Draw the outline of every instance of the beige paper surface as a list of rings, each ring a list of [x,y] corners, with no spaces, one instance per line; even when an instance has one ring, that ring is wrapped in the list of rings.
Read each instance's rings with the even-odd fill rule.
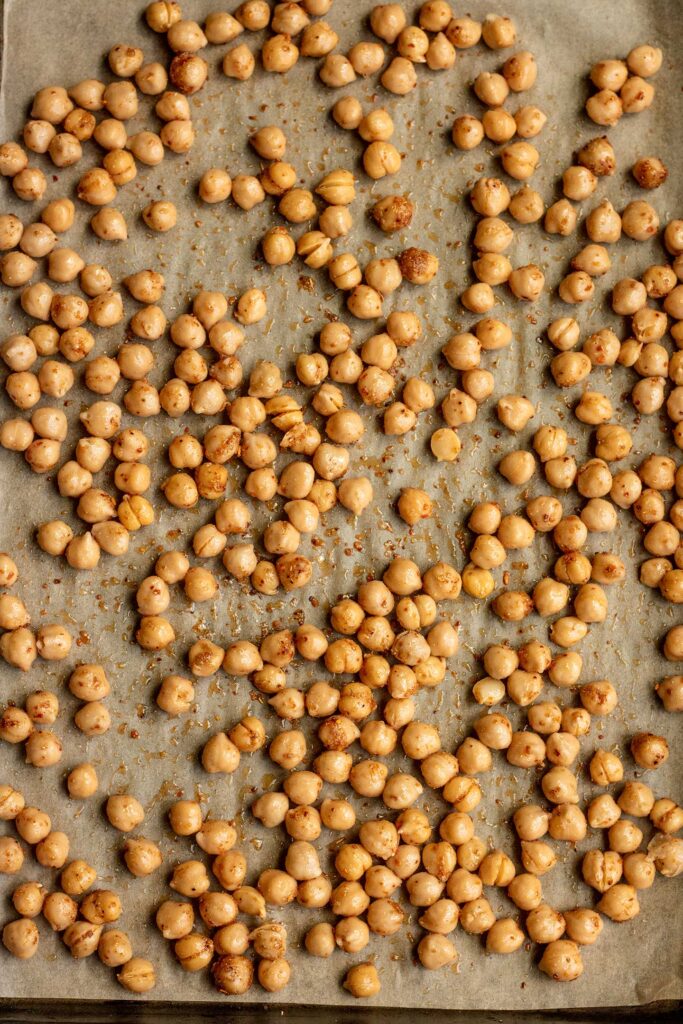
[[[151,440],[157,523],[136,536],[126,559],[103,558],[96,572],[79,574],[39,551],[31,537],[35,523],[62,515],[72,521],[72,503],[57,494],[54,478],[35,477],[19,456],[0,450],[0,549],[14,551],[22,578],[15,588],[32,612],[34,622],[61,620],[79,638],[67,663],[36,662],[28,675],[0,665],[2,701],[20,703],[33,688],[55,689],[64,707],[56,728],[65,741],[63,763],[43,772],[24,765],[22,750],[0,745],[0,780],[10,779],[71,838],[72,855],[89,859],[124,902],[120,926],[130,932],[136,953],[156,962],[159,982],[149,999],[220,1001],[206,974],[183,974],[153,924],[154,907],[172,893],[165,884],[172,865],[197,853],[191,842],[172,836],[164,816],[173,798],[202,794],[213,817],[238,817],[252,880],[279,855],[283,838],[259,827],[244,807],[280,774],[265,756],[245,756],[233,777],[207,776],[197,759],[207,735],[248,713],[262,714],[271,737],[280,729],[276,717],[244,680],[197,681],[197,714],[174,722],[158,710],[152,698],[163,675],[183,669],[183,656],[199,632],[223,643],[293,624],[297,608],[322,625],[325,606],[400,551],[425,566],[439,557],[464,565],[462,525],[473,502],[489,497],[518,512],[528,497],[548,491],[539,473],[524,491],[505,485],[493,465],[520,443],[495,420],[496,397],[518,391],[541,403],[522,443],[540,423],[565,424],[579,460],[587,456],[587,433],[570,413],[579,393],[555,390],[547,371],[551,349],[542,336],[547,321],[568,310],[547,292],[536,306],[521,305],[500,287],[496,313],[515,327],[515,342],[509,349],[482,359],[496,376],[496,391],[473,425],[462,429],[463,454],[454,466],[437,465],[428,452],[428,437],[441,422],[438,412],[421,416],[416,431],[404,441],[383,436],[378,416],[366,409],[367,439],[352,455],[351,472],[371,475],[377,499],[358,522],[342,509],[324,518],[325,547],[302,549],[316,560],[311,591],[271,600],[245,591],[215,565],[222,587],[213,605],[192,608],[177,590],[169,613],[178,637],[172,651],[151,657],[129,641],[135,629],[134,591],[162,548],[188,540],[199,525],[212,519],[213,502],[181,515],[156,490],[166,474],[165,447],[186,426],[200,435],[211,424],[189,416],[183,424],[163,416],[142,424]],[[358,167],[362,147],[357,135],[336,129],[326,113],[341,93],[324,89],[316,79],[316,62],[304,60],[283,79],[260,72],[239,86],[219,73],[224,47],[210,47],[210,82],[191,102],[198,140],[191,153],[143,170],[116,198],[132,234],[125,247],[98,241],[88,229],[86,208],[65,240],[89,261],[106,263],[117,280],[149,265],[163,270],[168,288],[161,304],[170,320],[201,286],[235,295],[253,284],[266,288],[270,313],[263,323],[248,330],[242,354],[246,373],[258,358],[274,357],[292,379],[295,354],[314,349],[314,337],[329,315],[344,312],[325,274],[299,264],[271,271],[257,260],[257,240],[273,219],[269,203],[247,214],[230,205],[198,206],[194,196],[197,179],[209,165],[256,174],[259,165],[245,139],[254,126],[279,122],[288,135],[288,156],[307,185],[335,166]],[[429,974],[410,962],[421,931],[410,906],[410,925],[391,940],[374,937],[363,954],[318,961],[295,947],[321,913],[292,907],[272,915],[289,926],[293,980],[286,993],[269,997],[256,985],[245,998],[251,1001],[350,1004],[339,983],[350,964],[376,956],[383,987],[373,1005],[497,1010],[635,1004],[682,997],[680,882],[660,878],[642,897],[641,917],[623,926],[607,923],[598,944],[584,951],[585,974],[572,985],[551,984],[537,969],[538,949],[531,944],[510,958],[485,957],[480,939],[455,931],[459,968]],[[468,87],[479,70],[499,68],[501,56],[479,47],[459,54],[455,69],[439,75],[418,68],[419,87],[407,98],[392,97],[372,81],[357,81],[347,92],[390,109],[404,161],[399,177],[372,185],[361,172],[349,247],[362,261],[419,244],[438,252],[442,270],[427,290],[405,285],[385,306],[417,309],[426,327],[421,345],[403,352],[402,377],[421,372],[442,397],[457,377],[438,357],[450,333],[475,321],[456,301],[467,282],[473,221],[466,193],[480,173],[499,173],[493,145],[464,154],[455,150],[448,135],[455,115],[481,112]],[[507,106],[535,102],[549,114],[539,142],[542,163],[533,181],[548,203],[560,196],[556,183],[577,145],[600,132],[581,115],[587,71],[596,59],[622,56],[640,41],[661,44],[666,54],[651,111],[622,121],[612,132],[620,168],[596,192],[621,208],[638,192],[627,171],[638,155],[659,154],[672,169],[668,183],[651,197],[663,222],[683,211],[680,164],[681,67],[675,63],[683,10],[674,0],[611,0],[605,3],[518,0],[508,6],[519,27],[520,45],[536,53],[540,75],[534,91]],[[611,678],[619,690],[620,708],[582,743],[584,766],[597,746],[624,750],[627,778],[635,775],[625,743],[636,729],[666,734],[673,756],[649,781],[659,794],[681,799],[680,724],[662,710],[652,685],[675,668],[661,659],[653,643],[681,616],[637,582],[636,566],[645,557],[633,517],[622,512],[617,536],[591,536],[590,550],[617,550],[629,566],[627,583],[609,590],[610,615],[583,643],[584,679]],[[162,54],[161,42],[143,24],[137,2],[6,0],[2,138],[16,137],[37,87],[95,76],[110,80],[102,60],[114,42],[139,43],[150,60]],[[521,626],[504,624],[465,595],[445,612],[461,623],[461,649],[440,689],[418,696],[418,719],[438,723],[446,749],[455,749],[480,711],[469,695],[482,648],[496,639],[546,638],[547,625],[534,615]],[[33,961],[20,964],[0,949],[0,997],[124,998],[113,974],[97,961],[71,962],[61,940],[41,924],[41,945]],[[132,878],[119,861],[122,837],[108,826],[101,808],[107,794],[122,791],[135,793],[148,811],[142,833],[161,843],[165,867],[146,881]],[[478,834],[517,857],[516,840],[504,822],[518,804],[536,792],[534,774],[514,770],[497,754],[493,772],[483,780],[487,797],[475,813]],[[70,722],[77,705],[64,684],[77,661],[101,661],[112,682],[113,729],[105,736],[87,741]],[[576,313],[586,334],[604,325],[626,332],[604,302],[611,282],[663,259],[657,242],[614,246],[612,272],[597,285],[596,301]],[[619,368],[592,373],[590,386],[607,392],[634,433],[633,465],[653,449],[670,450],[658,416],[638,423],[627,397],[635,376]],[[584,238],[554,239],[532,226],[516,230],[511,256],[514,265],[537,261],[553,286]],[[577,870],[580,851],[603,840],[598,834],[575,851],[558,843],[561,863],[543,882],[546,900],[561,909],[594,903]],[[374,197],[394,191],[410,191],[417,205],[410,232],[386,239],[365,217]],[[402,485],[425,486],[437,500],[436,517],[409,533],[391,508]],[[68,801],[62,780],[67,769],[86,758],[98,766],[100,793],[85,805]],[[556,557],[550,543],[541,538],[527,559],[510,559],[510,587],[531,586]],[[163,195],[179,208],[179,227],[167,235],[152,235],[138,222],[142,207]],[[337,0],[329,16],[346,49],[358,38],[358,22],[370,4]],[[94,146],[80,163],[50,183],[46,200],[71,192],[78,173],[96,161]],[[2,289],[3,335],[28,327],[14,295]],[[156,342],[153,382],[161,386],[176,353],[168,339]],[[115,352],[125,333],[125,325],[98,333],[95,354]],[[5,182],[1,207],[29,219],[43,206],[18,203]],[[185,0],[182,11],[200,21],[217,3]],[[431,791],[419,803],[438,820],[448,808]],[[305,663],[290,670],[298,686],[322,675]],[[0,880],[3,920],[11,918],[11,878]],[[67,396],[72,418],[90,398],[80,386]],[[55,884],[28,854],[22,875]],[[148,99],[133,126],[158,128]],[[499,892],[488,892],[498,916],[515,911]],[[350,319],[358,344],[373,332],[373,325]],[[473,0],[469,11],[481,18],[492,4]],[[358,807],[361,815],[382,813],[381,801]],[[561,497],[567,513],[577,510],[576,492]],[[325,831],[318,844],[324,857],[335,836]],[[506,707],[515,725],[526,720],[522,708]],[[548,682],[543,698],[568,700]],[[595,794],[583,767],[582,795]],[[410,771],[409,762],[397,754],[390,764]],[[64,457],[81,434],[74,423]],[[125,293],[127,318],[136,306]],[[314,287],[301,287],[304,270]]]

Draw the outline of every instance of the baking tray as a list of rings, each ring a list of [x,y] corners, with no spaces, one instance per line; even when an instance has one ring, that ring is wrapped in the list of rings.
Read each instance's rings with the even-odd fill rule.
[[[409,964],[414,943],[373,940],[367,952],[378,956],[384,988],[376,1007],[358,1007],[337,985],[352,958],[319,963],[294,953],[295,980],[284,998],[251,990],[247,1006],[218,998],[205,977],[182,975],[150,922],[134,912],[137,892],[165,895],[165,872],[144,882],[131,879],[118,862],[119,837],[105,825],[99,800],[77,810],[56,789],[61,769],[42,772],[22,766],[20,753],[2,746],[0,767],[15,773],[21,789],[71,834],[73,851],[90,859],[125,901],[122,925],[132,933],[136,952],[156,960],[160,984],[148,998],[131,1002],[96,961],[69,965],[58,938],[43,934],[33,970],[1,956],[0,1013],[6,1019],[210,1019],[220,1016],[375,1021],[403,1005],[405,1020],[439,1012],[452,1020],[614,1020],[632,1013],[665,1019],[681,997],[681,921],[662,924],[678,894],[677,883],[662,881],[644,897],[642,917],[628,925],[607,927],[598,945],[586,953],[586,974],[572,986],[552,986],[538,973],[528,952],[507,960],[486,958],[471,937],[457,934],[461,972],[427,975]],[[87,756],[98,764],[103,794],[129,787],[147,806],[145,833],[160,840],[168,866],[191,855],[188,844],[169,835],[164,813],[176,793],[205,796],[213,815],[232,815],[273,770],[265,757],[243,758],[240,770],[227,780],[203,775],[195,756],[207,732],[228,725],[258,705],[243,683],[199,684],[198,714],[192,726],[167,721],[156,712],[152,697],[162,675],[179,670],[197,626],[219,640],[250,638],[267,603],[272,623],[291,624],[298,597],[270,601],[225,584],[211,609],[192,610],[176,595],[171,614],[178,637],[172,653],[151,657],[128,642],[136,624],[131,600],[137,583],[151,568],[158,552],[212,517],[208,503],[185,515],[169,508],[156,491],[161,512],[155,525],[137,536],[127,559],[103,559],[97,572],[79,575],[39,552],[30,537],[35,522],[71,513],[71,504],[9,453],[0,452],[1,493],[20,496],[0,522],[0,548],[14,549],[22,576],[18,589],[37,618],[63,620],[79,638],[67,665],[37,664],[27,677],[0,665],[3,694],[16,701],[38,686],[56,689],[65,707],[58,727],[65,741],[65,768]],[[316,83],[315,62],[301,62],[285,81],[259,73],[237,88],[217,68],[225,47],[210,48],[211,79],[192,103],[199,136],[191,154],[146,170],[116,198],[131,225],[149,200],[164,195],[178,203],[179,228],[164,237],[135,226],[126,250],[95,240],[82,220],[67,239],[88,260],[106,262],[117,279],[148,265],[162,268],[168,285],[162,305],[170,320],[201,286],[235,295],[252,284],[265,284],[270,314],[243,348],[245,370],[264,355],[292,365],[294,352],[308,351],[325,320],[344,311],[323,274],[294,265],[272,273],[257,261],[256,240],[273,218],[263,207],[246,215],[230,206],[198,207],[191,196],[202,171],[213,164],[252,173],[259,167],[244,138],[254,125],[281,122],[290,140],[290,157],[307,183],[334,166],[358,166],[362,145],[325,118],[337,96]],[[441,77],[421,73],[417,91],[404,99],[391,98],[372,82],[356,82],[347,92],[391,108],[404,164],[398,179],[372,185],[361,174],[351,248],[389,256],[409,243],[437,250],[442,270],[430,289],[398,294],[388,308],[417,308],[425,324],[425,343],[406,353],[403,375],[422,371],[442,397],[456,376],[439,360],[439,349],[453,330],[464,329],[475,319],[460,308],[456,297],[469,280],[467,241],[473,221],[465,195],[476,176],[497,172],[493,146],[462,155],[449,144],[449,129],[455,115],[480,110],[467,88],[476,72],[498,67],[500,55],[480,49],[460,55],[455,69]],[[628,0],[595,4],[518,0],[508,7],[520,30],[520,43],[539,57],[539,82],[528,98],[548,111],[549,122],[539,143],[543,160],[533,182],[549,203],[557,196],[556,181],[577,145],[599,132],[582,117],[586,72],[595,59],[623,55],[638,42],[655,41],[666,50],[654,108],[614,129],[620,172],[599,188],[619,207],[638,194],[627,169],[638,155],[657,153],[675,167],[683,74],[676,58],[683,21],[683,6],[673,0]],[[463,565],[462,539],[451,528],[482,495],[502,500],[511,512],[524,503],[524,492],[504,486],[488,464],[519,444],[499,429],[491,401],[472,426],[461,431],[465,447],[458,463],[445,469],[424,453],[439,414],[424,416],[409,443],[379,437],[353,457],[352,470],[371,474],[378,499],[359,522],[336,510],[325,519],[336,561],[318,559],[317,578],[330,577],[330,596],[351,591],[367,565],[381,567],[396,550],[427,564],[439,556]],[[163,53],[159,40],[144,28],[136,2],[5,0],[1,137],[15,137],[38,86],[97,75],[109,80],[103,58],[114,41],[138,42],[151,60]],[[607,676],[620,682],[620,710],[601,730],[600,744],[611,746],[637,727],[675,736],[675,724],[651,694],[654,681],[671,670],[651,645],[675,620],[671,607],[645,593],[632,574],[611,604],[608,620],[583,645],[587,677]],[[502,293],[499,314],[514,326],[517,344],[486,362],[496,375],[496,395],[518,390],[544,402],[525,437],[541,422],[566,423],[580,458],[588,449],[567,408],[567,396],[548,386],[543,327],[562,307],[546,293],[534,307],[521,309]],[[464,734],[477,712],[467,693],[478,673],[475,653],[494,638],[544,637],[544,626],[535,616],[520,630],[463,598],[452,609],[461,624],[461,651],[438,694],[421,693],[417,716],[438,718],[446,748]],[[88,742],[68,723],[75,706],[63,684],[70,666],[80,660],[102,660],[111,674],[114,727],[106,736]],[[418,206],[411,232],[387,240],[363,217],[374,196],[409,188]],[[518,230],[512,260],[539,262],[554,285],[579,243]],[[408,534],[389,506],[415,476],[439,499],[436,517]],[[499,798],[514,802],[527,796],[529,779],[505,768],[489,780],[493,798],[482,806],[481,834],[495,835]],[[162,417],[144,426],[153,441],[154,489],[164,477],[163,448],[184,425],[199,433],[209,425],[191,416],[179,424]],[[616,248],[610,282],[662,258],[658,243]],[[371,4],[354,0],[334,6],[329,17],[346,48],[358,38],[358,20]],[[588,891],[572,876],[547,882],[547,897],[561,906],[590,901]],[[674,172],[653,200],[664,221],[683,209],[681,177]],[[586,333],[603,325],[620,326],[604,305],[604,292],[578,315]],[[613,546],[621,555],[642,559],[638,530],[625,518]],[[680,797],[680,757],[674,754],[657,776],[658,791]],[[633,462],[661,441],[660,421],[638,424]],[[7,291],[0,296],[7,334],[25,322]],[[48,199],[69,191],[88,159],[51,184]],[[154,381],[162,383],[175,352],[159,341]],[[116,351],[123,330],[98,331],[96,353]],[[618,369],[604,387],[617,403],[628,387],[628,375]],[[184,14],[201,20],[217,3],[186,0]],[[264,867],[281,839],[257,830]],[[294,943],[313,918],[284,914]],[[491,3],[469,3],[471,15],[483,17]],[[78,411],[86,393],[76,388],[67,398]],[[6,191],[5,209],[29,212]],[[356,339],[373,333],[368,325],[355,323]],[[54,1003],[54,965],[58,970],[60,1004]],[[624,421],[637,425],[629,404],[623,404]],[[155,120],[139,116],[134,126],[146,127]],[[306,616],[323,622],[323,608]],[[158,1001],[182,994],[182,1003]],[[511,586],[524,574],[513,568]],[[626,625],[616,609],[629,609]]]

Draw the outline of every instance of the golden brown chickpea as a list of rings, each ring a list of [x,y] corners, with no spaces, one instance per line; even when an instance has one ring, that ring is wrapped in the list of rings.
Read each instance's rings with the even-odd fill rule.
[[[514,116],[516,131],[519,136],[525,139],[536,137],[543,129],[547,121],[547,116],[542,110],[535,106],[529,105],[525,105],[518,109]]]
[[[486,949],[488,953],[505,954],[515,952],[525,942],[525,935],[515,921],[511,918],[502,918],[497,920],[487,934],[486,943]]]
[[[112,967],[122,966],[132,959],[132,946],[129,938],[125,932],[117,929],[111,929],[103,931],[100,937],[97,949],[98,955],[101,961],[105,966]]]
[[[436,970],[455,963],[459,957],[455,946],[452,941],[442,934],[428,934],[422,938],[417,948],[418,957],[423,967],[428,970]]]
[[[655,91],[654,86],[637,75],[628,78],[621,90],[619,95],[622,103],[622,108],[625,113],[638,113],[650,107],[653,101]]]
[[[28,159],[22,148],[16,142],[6,142],[0,145],[0,174],[6,177],[13,177],[27,167]]]
[[[46,893],[43,886],[39,883],[35,882],[25,882],[18,886],[12,893],[12,902],[16,911],[24,918],[32,918],[36,916],[41,912]]]
[[[597,89],[609,89],[617,91],[622,87],[628,76],[628,69],[624,61],[618,60],[604,60],[595,64],[591,70],[590,75],[590,79]]]
[[[33,921],[26,917],[22,917],[6,924],[2,932],[2,942],[8,952],[12,955],[23,960],[30,959],[37,951],[39,940],[39,930]]]
[[[583,964],[579,946],[573,941],[560,939],[551,941],[546,947],[539,963],[540,969],[551,978],[556,981],[574,981],[583,973]]]
[[[24,854],[20,843],[12,837],[6,836],[0,837],[0,874],[15,874],[21,869],[24,859]]]
[[[470,900],[461,905],[460,912],[460,923],[464,930],[470,934],[481,935],[488,931],[495,922],[495,916],[487,898],[478,897]]]
[[[397,95],[406,95],[416,87],[417,78],[413,62],[401,55],[393,58],[382,74],[380,80],[382,85],[387,91]]]
[[[61,758],[63,749],[61,740],[54,734],[47,730],[34,730],[28,738],[25,746],[26,762],[36,767],[47,767],[57,764]]]
[[[592,945],[600,935],[603,925],[601,917],[594,911],[587,908],[578,908],[564,912],[566,933],[572,941],[580,945]]]
[[[214,983],[219,992],[229,995],[244,994],[251,986],[253,979],[253,963],[250,959],[240,954],[232,952],[221,956],[213,962],[211,969]],[[237,928],[237,924],[222,929],[218,934],[222,936],[223,932],[229,929],[232,931]],[[248,938],[246,938],[243,953],[248,947]],[[233,942],[227,940],[227,947],[233,946]],[[247,929],[242,926],[245,933]],[[241,945],[238,940],[237,945]],[[218,945],[223,946],[222,942]]]
[[[164,200],[160,200],[151,203],[142,210],[142,217],[146,225],[152,230],[159,232],[165,232],[173,228],[177,221],[177,213],[175,205],[172,202]]]
[[[640,910],[636,888],[626,883],[617,883],[605,892],[597,905],[598,909],[613,921],[622,922],[630,920],[638,914]]]
[[[150,990],[156,985],[156,979],[154,965],[148,960],[138,957],[134,957],[125,962],[116,976],[120,984],[129,991],[136,993],[142,993]]]
[[[110,823],[116,828],[123,832],[130,832],[141,824],[145,816],[143,807],[136,798],[128,794],[109,796],[105,808],[105,812]]]
[[[56,891],[48,894],[44,900],[42,912],[45,919],[54,931],[63,931],[76,920],[78,909],[76,902],[64,893]]]
[[[534,874],[523,873],[516,876],[510,883],[507,889],[507,894],[519,909],[529,911],[536,909],[542,903],[542,886],[539,878]]]
[[[349,993],[356,998],[370,998],[378,994],[381,989],[381,984],[375,965],[369,962],[365,962],[351,967],[346,974],[343,984]]]
[[[667,760],[669,755],[669,747],[666,738],[649,733],[643,732],[634,735],[631,742],[631,752],[637,764],[642,768],[651,769],[657,768]]]

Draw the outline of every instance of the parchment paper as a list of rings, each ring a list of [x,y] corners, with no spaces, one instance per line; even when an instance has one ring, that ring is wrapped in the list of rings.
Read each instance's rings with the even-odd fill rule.
[[[190,841],[172,836],[164,814],[176,797],[200,795],[212,817],[236,816],[243,826],[250,882],[277,857],[283,838],[260,827],[243,807],[281,775],[265,756],[244,756],[232,777],[204,774],[196,756],[207,735],[251,712],[263,715],[272,738],[280,723],[246,681],[197,681],[197,713],[175,721],[158,711],[152,698],[163,675],[184,670],[183,657],[199,633],[223,643],[293,624],[297,608],[322,625],[327,604],[400,551],[426,565],[440,557],[464,565],[462,524],[471,505],[484,497],[499,500],[509,512],[548,488],[538,474],[524,491],[505,485],[492,466],[520,443],[495,420],[496,397],[516,390],[542,402],[525,438],[541,423],[565,423],[578,459],[586,456],[586,433],[569,412],[579,392],[558,393],[548,375],[549,345],[541,338],[544,326],[565,308],[546,292],[536,306],[519,305],[500,287],[496,312],[515,326],[515,344],[482,360],[496,375],[496,392],[472,426],[460,429],[464,450],[456,465],[437,465],[425,447],[441,417],[425,414],[405,442],[370,429],[350,471],[372,475],[377,499],[358,522],[340,508],[324,517],[325,547],[313,549],[315,582],[307,593],[269,599],[229,581],[216,560],[221,592],[211,607],[191,607],[177,590],[169,613],[178,635],[172,650],[152,657],[130,642],[135,626],[133,591],[162,548],[187,542],[198,524],[212,520],[213,502],[181,515],[157,493],[158,522],[133,538],[128,558],[103,558],[97,571],[80,575],[38,550],[30,535],[40,520],[71,515],[71,501],[59,498],[53,476],[35,477],[19,456],[0,451],[0,548],[14,551],[22,578],[16,587],[38,622],[59,620],[78,637],[67,663],[37,662],[27,675],[0,664],[2,702],[21,702],[33,688],[57,690],[64,707],[56,726],[66,746],[62,765],[42,772],[23,764],[22,750],[0,744],[0,771],[70,835],[72,856],[88,858],[124,901],[121,926],[130,932],[136,952],[157,964],[158,986],[146,999],[220,1001],[206,973],[183,974],[152,922],[173,864],[198,853]],[[198,140],[188,157],[171,156],[120,191],[116,203],[129,220],[131,239],[125,246],[98,241],[87,229],[88,209],[64,241],[120,278],[150,265],[164,270],[167,286],[162,305],[170,320],[201,286],[234,295],[256,283],[266,288],[270,313],[241,350],[246,372],[257,358],[272,357],[291,368],[297,352],[313,350],[315,332],[342,307],[324,272],[308,271],[299,263],[272,271],[257,261],[256,241],[273,218],[268,203],[246,215],[231,205],[199,206],[194,197],[197,179],[209,165],[256,174],[259,165],[246,140],[254,126],[279,122],[289,136],[288,155],[307,184],[335,166],[358,166],[361,142],[333,125],[326,112],[341,94],[318,84],[315,61],[302,61],[284,79],[258,72],[239,86],[219,73],[224,47],[210,47],[211,81],[191,102]],[[510,958],[485,956],[480,939],[455,931],[459,967],[430,974],[410,962],[421,931],[410,906],[410,925],[390,940],[373,937],[363,954],[318,961],[294,947],[321,914],[294,906],[271,915],[289,926],[293,980],[286,992],[270,997],[255,984],[246,1000],[316,1004],[350,1004],[339,982],[351,964],[376,955],[383,987],[375,1005],[432,1008],[522,1009],[636,1004],[682,996],[680,882],[661,879],[641,896],[642,914],[629,924],[607,924],[597,946],[584,949],[585,975],[572,985],[551,984],[536,968],[533,944]],[[403,352],[402,376],[423,372],[442,398],[457,376],[438,359],[448,335],[475,321],[456,302],[467,280],[473,218],[466,195],[476,176],[499,171],[489,143],[466,155],[456,152],[448,136],[455,115],[481,111],[468,86],[478,71],[497,68],[505,57],[479,47],[459,54],[455,69],[438,76],[419,68],[419,87],[406,99],[387,95],[375,81],[357,81],[347,92],[391,109],[404,161],[400,176],[372,185],[361,173],[350,244],[364,262],[375,254],[391,255],[408,244],[427,246],[441,257],[441,273],[427,290],[405,285],[385,306],[418,309],[426,328],[422,344]],[[600,132],[582,116],[586,73],[596,59],[621,56],[645,40],[664,46],[665,59],[651,111],[623,120],[612,132],[620,166],[614,178],[601,180],[595,199],[608,195],[619,209],[638,193],[627,171],[639,155],[661,154],[673,173],[652,199],[663,221],[681,213],[680,136],[682,7],[675,0],[519,1],[508,6],[518,25],[521,44],[539,58],[539,83],[518,101],[538,103],[550,116],[539,143],[543,161],[532,182],[550,203],[560,195],[555,182],[578,145]],[[609,616],[583,643],[584,680],[608,677],[619,687],[620,708],[581,743],[584,764],[598,745],[623,750],[627,778],[637,775],[625,745],[633,731],[651,729],[670,738],[673,756],[649,781],[659,794],[681,798],[679,729],[654,696],[653,683],[676,668],[661,658],[654,644],[677,619],[674,609],[637,583],[636,566],[645,556],[631,515],[622,512],[617,536],[590,537],[591,550],[614,548],[628,562],[628,580],[610,591]],[[141,20],[142,2],[6,0],[2,138],[16,137],[37,87],[95,76],[110,80],[103,58],[115,42],[140,43],[151,60],[165,51]],[[418,719],[438,722],[446,750],[455,748],[481,710],[469,696],[470,684],[482,673],[475,656],[494,639],[546,638],[546,624],[534,616],[521,626],[501,624],[488,610],[464,596],[446,612],[461,622],[461,649],[440,689],[418,697]],[[42,923],[39,953],[25,964],[0,951],[0,996],[7,997],[128,998],[96,957],[72,963],[60,939]],[[163,869],[146,880],[135,880],[118,861],[122,837],[108,826],[101,809],[107,794],[128,790],[142,800],[148,814],[141,833],[159,841],[166,857]],[[486,799],[475,813],[478,833],[517,857],[515,838],[501,822],[536,790],[534,774],[513,770],[497,754],[494,773],[484,779]],[[102,661],[112,682],[113,727],[106,736],[87,741],[70,722],[77,705],[64,684],[78,661]],[[603,300],[612,282],[663,258],[659,242],[613,246],[613,268],[587,308],[574,309],[586,333],[608,324],[624,331]],[[669,450],[659,416],[637,423],[626,396],[635,378],[619,369],[593,372],[589,385],[606,390],[636,437],[632,465],[653,449]],[[516,229],[512,264],[539,261],[554,286],[583,238],[553,239],[534,226]],[[581,851],[602,841],[596,834],[575,850],[557,843],[561,864],[542,881],[546,900],[561,909],[594,903],[576,868]],[[417,206],[414,224],[407,234],[387,239],[364,216],[376,196],[410,190]],[[391,509],[402,485],[420,483],[438,500],[435,518],[409,532]],[[155,444],[150,458],[156,488],[166,474],[165,447],[185,427],[201,434],[210,422],[160,417],[143,425]],[[101,791],[86,804],[69,802],[62,779],[71,766],[87,758],[97,765]],[[510,586],[531,586],[556,556],[543,539],[510,568]],[[166,236],[150,234],[138,220],[142,207],[163,195],[179,207],[179,226]],[[345,49],[358,38],[358,21],[371,7],[365,0],[336,1],[329,16]],[[80,164],[51,181],[44,202],[70,191],[78,175],[96,160],[92,146]],[[3,335],[29,327],[13,294],[2,290]],[[156,342],[153,381],[161,386],[176,353],[168,339]],[[96,353],[115,352],[125,333],[125,324],[97,333]],[[19,204],[5,182],[1,207],[29,219],[45,204]],[[183,0],[184,16],[202,19],[217,3]],[[28,854],[21,876],[57,884]],[[73,416],[94,397],[74,388],[64,403]],[[14,916],[8,897],[17,879],[1,879],[2,919]],[[300,686],[323,674],[305,663],[289,672]],[[438,819],[447,808],[429,791],[419,803]],[[497,914],[516,912],[498,890],[487,891]],[[133,127],[158,127],[147,99]],[[351,323],[358,343],[374,332],[373,324]],[[470,13],[481,18],[492,4],[471,0]],[[364,817],[382,812],[380,800],[358,808]],[[515,724],[526,718],[513,704],[505,709]],[[570,698],[547,684],[544,699]],[[567,513],[577,508],[575,493],[562,498]],[[583,769],[581,788],[586,797],[594,792]],[[324,831],[320,851],[338,837]],[[136,306],[124,292],[127,318]],[[65,459],[80,433],[74,426]],[[400,754],[391,764],[408,767]]]

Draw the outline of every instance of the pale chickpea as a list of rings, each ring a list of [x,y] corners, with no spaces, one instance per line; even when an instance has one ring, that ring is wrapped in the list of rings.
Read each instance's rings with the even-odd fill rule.
[[[585,109],[589,118],[597,124],[612,127],[619,121],[624,111],[621,95],[609,88],[602,88],[587,99]]]
[[[635,75],[628,78],[621,90],[619,95],[624,113],[638,113],[650,107],[653,101],[655,92],[654,86],[638,75]]]
[[[43,154],[47,152],[50,144],[56,135],[56,130],[54,126],[46,120],[31,120],[26,122],[22,131],[23,141],[27,149],[37,153]]]
[[[151,990],[156,985],[156,979],[154,965],[148,960],[138,957],[133,957],[124,963],[116,976],[120,984],[129,991],[139,993]]]
[[[356,75],[363,77],[367,77],[377,72],[383,65],[385,58],[384,48],[378,43],[362,41],[353,45],[349,51],[347,57]],[[424,59],[424,54],[420,58],[418,55],[425,52],[422,39],[409,39],[402,33],[398,41],[398,49],[400,54],[413,60]]]
[[[27,166],[28,162],[28,158],[22,148],[16,143],[11,141],[0,144],[0,174],[6,177],[13,177]]]

